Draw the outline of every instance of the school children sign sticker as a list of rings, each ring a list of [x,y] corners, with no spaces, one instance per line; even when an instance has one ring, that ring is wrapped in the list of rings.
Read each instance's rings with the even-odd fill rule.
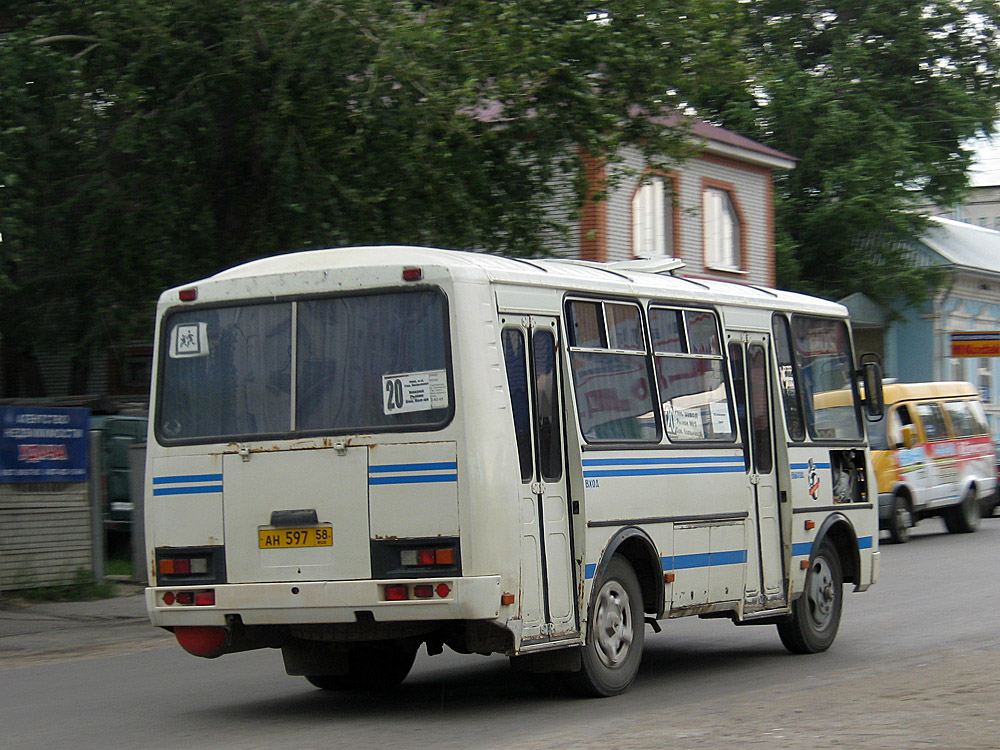
[[[81,482],[87,480],[89,410],[79,408],[30,407],[0,407],[0,482]]]

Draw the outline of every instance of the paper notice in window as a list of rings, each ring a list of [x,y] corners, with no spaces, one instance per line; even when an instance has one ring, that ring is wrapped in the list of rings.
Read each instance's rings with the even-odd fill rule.
[[[448,407],[448,391],[446,371],[442,370],[382,375],[383,412],[387,415],[410,412],[426,411]]]
[[[724,402],[713,402],[710,406],[713,432],[718,435],[728,434],[731,430],[730,413],[728,403]]]

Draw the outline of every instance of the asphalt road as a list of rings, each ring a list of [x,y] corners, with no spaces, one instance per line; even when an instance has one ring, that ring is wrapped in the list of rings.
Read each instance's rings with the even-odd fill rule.
[[[108,646],[60,659],[23,660],[0,672],[0,748],[297,748],[622,747],[732,747],[833,748],[1000,747],[1000,656],[996,620],[1000,602],[1000,519],[986,519],[974,535],[948,535],[934,519],[922,522],[906,546],[883,545],[882,579],[867,594],[847,594],[840,634],[830,652],[796,657],[785,653],[772,626],[736,628],[727,621],[678,620],[664,623],[661,635],[647,631],[647,652],[637,681],[625,696],[585,701],[562,695],[541,695],[511,671],[501,656],[422,655],[400,691],[389,696],[328,694],[284,673],[278,651],[256,651],[210,661],[188,656],[165,638],[122,642],[122,654]]]

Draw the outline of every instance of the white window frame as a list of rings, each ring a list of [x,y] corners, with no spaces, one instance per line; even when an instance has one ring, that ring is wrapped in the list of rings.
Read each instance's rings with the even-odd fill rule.
[[[703,230],[705,267],[733,271],[741,271],[741,220],[730,192],[724,188],[710,185],[703,188]]]
[[[632,201],[632,256],[638,258],[647,258],[673,255],[673,223],[671,190],[668,182],[663,176],[650,174],[643,177]]]

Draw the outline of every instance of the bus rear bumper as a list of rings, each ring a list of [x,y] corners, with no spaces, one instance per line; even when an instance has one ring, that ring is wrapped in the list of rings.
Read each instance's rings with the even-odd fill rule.
[[[458,578],[223,584],[196,586],[166,586],[150,587],[145,590],[147,612],[153,625],[162,627],[183,626],[225,626],[229,615],[239,615],[244,625],[269,625],[319,623],[352,623],[358,620],[357,612],[367,612],[377,622],[405,622],[439,620],[490,620],[499,617],[501,604],[501,579],[499,575]],[[386,588],[391,586],[406,587],[407,599],[387,601]],[[431,597],[416,598],[414,587],[430,585]],[[192,598],[207,604],[182,604],[193,597],[177,597],[186,592],[203,595]],[[401,589],[396,588],[393,595],[399,596]]]

